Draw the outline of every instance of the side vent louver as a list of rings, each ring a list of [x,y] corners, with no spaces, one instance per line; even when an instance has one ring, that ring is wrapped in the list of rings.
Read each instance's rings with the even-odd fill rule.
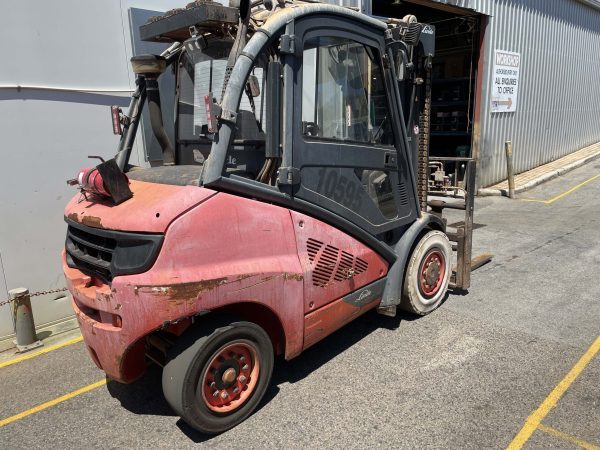
[[[330,245],[326,245],[322,242],[311,238],[307,242],[307,252],[309,257],[309,261],[315,266],[312,277],[313,285],[320,287],[324,287],[332,281],[340,282],[359,274],[364,273],[368,268],[368,263],[360,258]]]
[[[406,206],[409,204],[408,194],[404,182],[400,181],[398,185],[398,190],[399,198],[401,205]]]

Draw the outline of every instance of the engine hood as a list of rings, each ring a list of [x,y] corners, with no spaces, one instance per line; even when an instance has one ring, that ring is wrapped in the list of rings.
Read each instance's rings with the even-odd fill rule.
[[[65,218],[90,227],[113,230],[158,233],[162,233],[174,219],[186,211],[216,194],[216,191],[201,187],[193,186],[180,186],[151,183],[140,181],[130,180],[130,188],[134,194],[132,198],[116,206],[108,201],[103,201],[92,195],[84,196],[78,193],[68,204],[65,209]]]

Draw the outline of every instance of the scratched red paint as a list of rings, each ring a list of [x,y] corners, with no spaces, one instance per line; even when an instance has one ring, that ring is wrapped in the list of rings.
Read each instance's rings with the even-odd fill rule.
[[[101,367],[111,378],[129,383],[144,371],[143,339],[147,334],[172,322],[195,315],[200,312],[240,303],[259,304],[273,312],[283,327],[285,343],[285,357],[289,359],[299,354],[307,344],[312,344],[377,303],[358,308],[336,302],[328,310],[334,315],[326,321],[331,324],[321,333],[305,326],[314,318],[324,318],[315,314],[318,306],[308,306],[311,301],[319,305],[325,305],[385,274],[387,266],[383,260],[367,247],[324,223],[278,206],[197,187],[177,187],[137,182],[132,182],[135,198],[116,207],[72,201],[64,212],[66,216],[83,211],[99,218],[103,227],[122,230],[143,231],[165,231],[165,239],[158,258],[150,270],[140,274],[115,277],[110,286],[67,266],[63,251],[63,265],[68,287],[73,296],[73,304],[86,344]],[[330,286],[316,287],[310,282],[313,268],[306,258],[305,240],[312,236],[349,252],[369,262],[369,271]],[[150,221],[147,209],[153,213],[160,208],[161,221]],[[121,317],[122,327],[113,326],[113,315]],[[154,203],[150,200],[149,191],[155,197]],[[305,322],[305,314],[314,311]],[[185,328],[180,325],[177,335]],[[304,227],[297,226],[301,219]]]
[[[131,180],[130,187],[133,193],[133,198],[116,207],[107,200],[102,200],[88,194],[91,201],[86,201],[82,195],[76,195],[65,208],[65,217],[91,227],[125,231],[144,232],[164,232],[169,224],[180,214],[215,194],[213,190],[191,186],[174,186]]]

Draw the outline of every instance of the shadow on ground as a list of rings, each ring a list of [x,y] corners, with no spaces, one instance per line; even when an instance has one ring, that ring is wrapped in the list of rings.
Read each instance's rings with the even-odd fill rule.
[[[398,328],[402,321],[412,321],[420,317],[400,312],[393,318],[383,316],[371,311],[353,321],[290,361],[286,361],[282,358],[278,359],[275,364],[272,381],[256,411],[258,411],[278,395],[280,385],[286,383],[294,383],[301,380],[379,328],[393,330]],[[162,395],[161,374],[161,369],[154,365],[149,367],[147,373],[139,380],[127,386],[113,381],[108,383],[108,390],[112,397],[116,398],[124,408],[136,414],[174,416],[173,412]],[[197,443],[209,440],[212,436],[201,433],[193,429],[182,420],[178,420],[177,425],[188,438]]]

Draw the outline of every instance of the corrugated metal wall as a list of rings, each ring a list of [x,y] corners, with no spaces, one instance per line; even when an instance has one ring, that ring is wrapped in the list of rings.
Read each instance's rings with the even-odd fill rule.
[[[506,178],[506,171],[503,145],[506,140],[513,141],[515,171],[521,172],[554,160],[600,140],[600,11],[579,1],[572,0],[435,0],[439,2],[472,9],[490,16],[484,44],[485,69],[482,94],[480,162],[478,172],[478,186],[486,186]],[[495,49],[519,52],[521,57],[517,111],[513,113],[490,113],[490,92],[492,80],[493,56]]]

